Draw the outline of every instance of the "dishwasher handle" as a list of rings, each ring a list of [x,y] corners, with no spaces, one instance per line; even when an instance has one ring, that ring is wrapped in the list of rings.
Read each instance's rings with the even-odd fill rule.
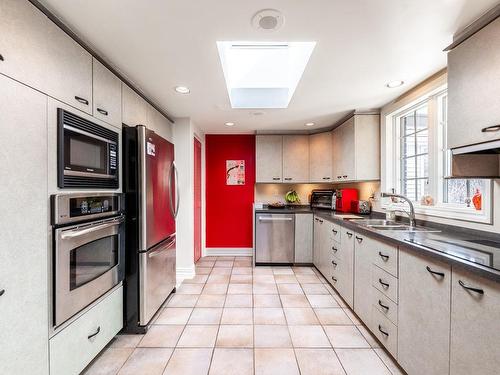
[[[294,219],[290,217],[262,217],[262,216],[258,218],[260,222],[261,221],[291,221]]]

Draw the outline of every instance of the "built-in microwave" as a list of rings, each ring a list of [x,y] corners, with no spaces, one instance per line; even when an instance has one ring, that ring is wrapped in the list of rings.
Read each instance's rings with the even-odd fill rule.
[[[119,187],[118,168],[118,145],[119,133],[94,123],[58,107],[58,187],[63,188],[108,188],[115,189]]]

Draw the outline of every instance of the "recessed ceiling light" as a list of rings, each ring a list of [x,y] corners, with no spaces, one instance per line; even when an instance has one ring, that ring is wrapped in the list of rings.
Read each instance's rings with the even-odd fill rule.
[[[176,86],[175,89],[176,92],[182,94],[188,94],[190,93],[190,89],[188,87],[184,86]]]
[[[387,87],[390,88],[395,88],[403,85],[404,83],[404,81],[400,80],[394,80],[396,81],[392,81],[386,84]]]
[[[309,122],[305,123],[305,125],[306,126],[310,127],[315,125],[315,123],[313,122]]]
[[[278,10],[272,9],[264,9],[257,12],[252,18],[251,22],[253,27],[258,30],[267,31],[274,31],[282,27],[284,22],[284,18],[282,14]]]
[[[228,126],[233,126],[236,124],[233,122],[226,122],[225,125]]]

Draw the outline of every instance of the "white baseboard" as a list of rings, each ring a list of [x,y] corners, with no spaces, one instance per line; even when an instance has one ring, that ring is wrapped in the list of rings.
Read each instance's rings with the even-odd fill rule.
[[[177,287],[186,279],[190,279],[194,277],[195,275],[195,269],[194,265],[190,267],[177,267],[176,270],[176,287]]]
[[[252,256],[253,252],[253,248],[205,248],[205,256]]]

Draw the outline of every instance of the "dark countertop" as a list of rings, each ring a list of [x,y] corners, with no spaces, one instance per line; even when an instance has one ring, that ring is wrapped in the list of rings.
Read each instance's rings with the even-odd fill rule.
[[[358,224],[353,220],[348,220],[345,215],[326,210],[311,209],[310,206],[298,205],[296,206],[287,206],[281,209],[274,209],[265,207],[261,209],[255,209],[255,213],[313,213],[317,216],[329,221],[339,224],[354,231],[397,246],[402,246],[406,249],[420,253],[456,266],[464,268],[478,275],[500,282],[500,235],[490,232],[481,231],[429,222],[417,221],[417,224],[433,230],[432,232],[403,232],[387,230],[378,230]],[[376,219],[385,218],[384,214],[377,212],[367,215],[355,215],[367,219]]]

